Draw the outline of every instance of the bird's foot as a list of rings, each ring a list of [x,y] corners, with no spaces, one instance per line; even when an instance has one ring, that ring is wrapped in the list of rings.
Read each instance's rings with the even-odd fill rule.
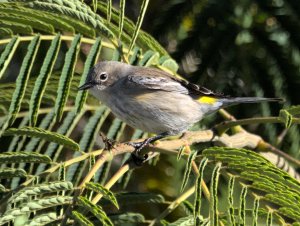
[[[135,152],[134,151],[131,155],[131,158],[136,166],[141,166],[146,160],[147,162],[148,156],[148,154],[146,154],[142,155],[142,156]]]
[[[126,144],[131,146],[135,148],[135,150],[132,154],[132,158],[136,165],[139,166],[146,161],[147,161],[148,158],[148,154],[146,154],[142,156],[139,154],[142,149],[151,143],[156,141],[162,138],[163,138],[169,134],[166,133],[162,133],[164,134],[160,134],[153,137],[148,138],[143,141],[139,142],[127,142]]]
[[[134,162],[137,166],[141,166],[148,158],[148,154],[140,155],[141,150],[145,147],[150,143],[148,139],[145,140],[140,142],[127,142],[126,144],[131,146],[135,148],[134,152],[131,155],[131,157]]]

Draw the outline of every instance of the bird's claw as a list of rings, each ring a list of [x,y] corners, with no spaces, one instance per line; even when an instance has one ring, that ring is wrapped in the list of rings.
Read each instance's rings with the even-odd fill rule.
[[[148,154],[145,154],[141,156],[140,154],[139,154],[142,149],[147,145],[146,143],[142,141],[143,142],[127,142],[126,144],[131,146],[135,148],[134,152],[131,155],[131,157],[133,161],[137,166],[141,166],[146,160],[147,162],[148,156]]]
[[[134,152],[134,153],[131,154],[131,157],[133,161],[136,166],[141,166],[146,160],[147,162],[148,157],[148,154],[144,154],[143,156],[139,155],[138,154]]]

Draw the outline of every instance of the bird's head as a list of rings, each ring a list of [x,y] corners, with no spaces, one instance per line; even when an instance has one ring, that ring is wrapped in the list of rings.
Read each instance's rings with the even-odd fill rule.
[[[123,63],[115,61],[104,61],[97,64],[93,67],[90,70],[87,77],[86,81],[83,85],[78,88],[80,90],[86,90],[91,89],[95,91],[98,90],[98,91],[102,91],[111,86],[122,77],[126,76],[128,73],[130,66],[130,65]]]

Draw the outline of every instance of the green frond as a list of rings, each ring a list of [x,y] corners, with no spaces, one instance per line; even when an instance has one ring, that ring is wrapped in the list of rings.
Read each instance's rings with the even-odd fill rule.
[[[195,223],[193,217],[194,216],[187,216],[189,217],[184,217],[180,218],[176,221],[172,223],[168,224],[168,226],[190,226],[195,225]]]
[[[72,202],[72,197],[66,196],[52,196],[54,197],[49,197],[36,200],[29,201],[24,203],[18,208],[14,208],[10,209],[4,213],[0,219],[0,224],[13,220],[22,215],[30,214],[32,212],[42,210],[48,208],[62,205],[69,204]]]
[[[125,10],[126,0],[120,0],[120,8],[119,23],[119,33],[118,37],[119,39],[121,38],[123,29],[124,21]]]
[[[235,181],[235,177],[231,175],[230,176],[228,184],[228,206],[229,204],[228,212],[230,219],[231,225],[235,225],[234,207],[233,200],[234,189]],[[257,205],[256,211],[258,211],[258,207]],[[256,214],[256,219],[257,217],[257,212],[255,212]]]
[[[258,224],[258,217],[259,201],[260,201],[259,198],[255,198],[253,206],[253,216],[252,214],[253,220],[252,225],[255,226],[259,225]]]
[[[7,126],[3,125],[5,126],[1,129],[6,129],[6,127],[11,126],[15,119],[17,114],[19,111],[21,107],[21,103],[23,99],[25,93],[28,80],[35,57],[40,43],[40,35],[36,35],[32,40],[28,46],[28,50],[26,55],[22,63],[22,64],[16,83],[16,88],[13,95],[11,105],[10,105],[8,117],[7,122]]]
[[[74,210],[73,212],[72,210],[72,215],[75,220],[82,226],[94,226],[94,224],[82,214],[79,212]]]
[[[101,50],[101,40],[99,36],[95,41],[95,42],[91,48],[88,56],[85,62],[83,73],[82,73],[80,81],[79,86],[83,85],[86,81],[87,76],[90,69],[97,61],[98,58]],[[89,91],[79,91],[76,97],[75,104],[77,114],[82,108],[87,98],[88,92]]]
[[[109,216],[111,220],[114,225],[134,224],[140,224],[145,222],[145,218],[142,214],[130,212],[126,212],[128,213],[119,214],[109,215]]]
[[[7,67],[8,66],[11,59],[14,54],[15,51],[18,46],[19,42],[19,40],[18,36],[14,36],[6,46],[0,57],[0,80],[3,75]]]
[[[10,152],[14,151],[19,150],[23,147],[24,142],[26,138],[26,136],[21,136],[23,137],[18,136],[14,136],[10,143],[9,148],[8,146],[8,151]],[[27,126],[29,122],[29,118],[28,117],[24,117],[20,123],[18,127],[19,128],[21,128]]]
[[[247,191],[254,189],[254,190],[264,192],[263,198],[264,200],[278,205],[277,213],[282,216],[288,217],[297,222],[300,220],[296,213],[296,212],[300,211],[300,207],[296,205],[290,205],[291,203],[295,204],[298,196],[300,195],[299,190],[300,182],[291,177],[285,172],[277,168],[263,157],[255,152],[243,149],[238,149],[219,147],[210,148],[203,151],[204,156],[211,158],[215,161],[219,161],[226,165],[226,167],[229,171],[232,170],[239,172],[239,180],[243,180],[252,185],[248,187]],[[257,207],[254,208],[254,213],[256,212]]]
[[[60,34],[57,34],[55,38],[52,41],[45,58],[39,75],[36,80],[33,91],[31,96],[29,108],[30,112],[30,122],[32,126],[35,126],[37,119],[38,110],[40,107],[41,101],[47,85],[50,76],[53,68],[60,48],[61,36]]]
[[[221,164],[220,163],[216,163],[218,164],[214,167],[211,178],[210,195],[210,204],[211,202],[210,209],[210,214],[211,224],[215,226],[219,224],[218,221],[219,221],[218,206],[218,197],[217,192],[219,180]]]
[[[49,224],[57,220],[57,213],[53,212],[49,212],[49,213],[42,214],[32,218],[32,219],[27,221],[25,225],[28,226],[33,226],[44,225]]]
[[[54,122],[55,117],[54,110],[52,110],[47,114],[45,115],[38,126],[40,128],[46,130],[50,130],[50,126],[51,128]],[[25,148],[25,150],[32,151],[37,150],[35,151],[39,151],[42,145],[39,144],[43,143],[41,139],[39,138],[31,138],[31,139],[27,144]],[[37,146],[39,145],[40,147]]]
[[[28,25],[24,25],[20,23],[5,20],[1,20],[0,22],[0,26],[3,28],[5,28],[14,32],[14,33],[23,34],[32,35],[33,33],[33,28]]]
[[[240,202],[239,215],[239,219],[240,217],[239,223],[243,225],[246,225],[246,219],[245,221],[246,215],[245,217],[246,213],[245,215],[246,203],[247,187],[248,186],[244,186],[243,184],[243,186],[240,197]]]
[[[112,226],[113,224],[109,218],[108,218],[106,214],[100,206],[96,205],[91,202],[86,198],[81,196],[81,197],[78,198],[78,204],[86,210],[91,212],[104,226]]]
[[[114,35],[103,23],[103,19],[93,12],[92,12],[90,8],[86,7],[84,4],[77,0],[74,3],[66,0],[64,0],[59,2],[51,1],[37,1],[31,2],[30,1],[29,6],[36,9],[36,8],[45,11],[49,11],[56,14],[62,14],[70,17],[74,17],[77,19],[82,21],[87,24],[91,27],[96,30],[101,34],[108,38],[110,38],[114,37]]]
[[[91,182],[86,184],[86,188],[91,190],[97,193],[99,193],[103,195],[104,197],[105,198],[112,202],[112,204],[114,204],[119,210],[119,206],[116,198],[112,192],[106,188],[101,185],[102,184],[94,183]]]
[[[190,176],[191,171],[192,167],[192,163],[195,158],[196,158],[197,152],[198,151],[193,151],[195,152],[191,152],[188,157],[186,164],[184,175],[183,181],[181,187],[181,189],[179,190],[183,191],[187,184],[189,176]]]
[[[116,193],[114,194],[120,206],[123,205],[129,205],[141,203],[164,203],[165,201],[164,197],[161,195],[153,193],[146,193],[128,192],[119,192],[121,193]],[[104,204],[108,204],[109,203],[105,200],[101,200]]]
[[[47,131],[40,128],[32,127],[24,127],[19,129],[15,128],[11,128],[7,130],[3,133],[3,136],[21,135],[25,135],[30,137],[41,138],[45,139],[45,140],[57,143],[61,145],[63,145],[73,150],[78,151],[79,151],[79,145],[75,142],[69,138],[58,133]]]
[[[73,188],[73,186],[71,182],[58,181],[56,182],[51,182],[42,184],[38,184],[31,186],[26,187],[22,189],[16,193],[9,199],[9,203],[20,202],[29,200],[32,197],[44,194],[57,192],[61,191],[72,190]]]
[[[195,196],[194,209],[194,221],[196,222],[197,217],[200,216],[201,211],[201,206],[202,188],[202,184],[201,184],[203,179],[203,175],[204,169],[206,165],[208,160],[207,158],[203,158],[200,163],[199,166],[199,174],[196,180],[195,186],[196,186]]]
[[[2,168],[4,169],[0,169],[0,178],[5,178],[22,177],[26,177],[27,175],[26,171],[22,169],[8,168]]]
[[[0,153],[0,163],[6,163],[4,164],[11,163],[18,163],[22,162],[33,163],[50,163],[51,161],[51,160],[47,155],[43,155],[38,153],[32,152],[4,152]]]
[[[78,56],[81,38],[81,34],[79,34],[75,36],[67,53],[66,52],[65,60],[61,75],[57,92],[57,97],[55,107],[54,106],[57,119],[60,121],[62,116],[63,110],[68,98],[70,87],[71,89],[71,83],[73,76],[75,65],[77,60],[77,56]]]

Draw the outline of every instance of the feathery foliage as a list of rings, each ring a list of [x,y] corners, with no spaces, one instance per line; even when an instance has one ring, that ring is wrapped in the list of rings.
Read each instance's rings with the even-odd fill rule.
[[[300,186],[299,181],[291,176],[291,168],[296,176],[299,165],[299,121],[300,111],[298,93],[300,81],[300,40],[299,36],[300,18],[297,13],[300,9],[300,3],[291,0],[275,1],[248,1],[235,2],[222,0],[193,1],[191,5],[182,0],[171,0],[156,5],[147,0],[133,2],[122,0],[117,5],[115,1],[45,0],[24,1],[20,0],[0,1],[0,200],[0,225],[71,225],[139,225],[143,224],[188,225],[261,225],[293,225],[300,224],[299,212]],[[178,148],[178,154],[172,150],[161,148],[157,165],[145,164],[140,168],[132,167],[130,155],[117,143],[148,137],[147,133],[131,128],[111,114],[109,109],[85,91],[78,91],[78,87],[84,84],[92,66],[101,60],[117,60],[144,67],[154,66],[177,76],[177,71],[191,81],[199,84],[206,83],[212,89],[238,96],[259,96],[282,97],[286,99],[286,106],[264,104],[253,107],[235,108],[231,110],[239,118],[260,115],[264,117],[251,119],[251,126],[245,128],[261,137],[257,145],[252,147],[253,140],[248,141],[248,146],[228,147],[234,143],[213,142],[217,147],[207,144],[191,144],[186,139]],[[256,152],[262,150],[278,154],[287,161],[283,163],[287,173]],[[211,128],[221,118],[217,116],[203,120],[202,125],[196,124],[193,129]],[[220,138],[235,137],[246,132],[237,127],[231,127]],[[225,119],[230,120],[235,119],[225,113],[220,112]],[[236,123],[232,120],[224,124]]]

